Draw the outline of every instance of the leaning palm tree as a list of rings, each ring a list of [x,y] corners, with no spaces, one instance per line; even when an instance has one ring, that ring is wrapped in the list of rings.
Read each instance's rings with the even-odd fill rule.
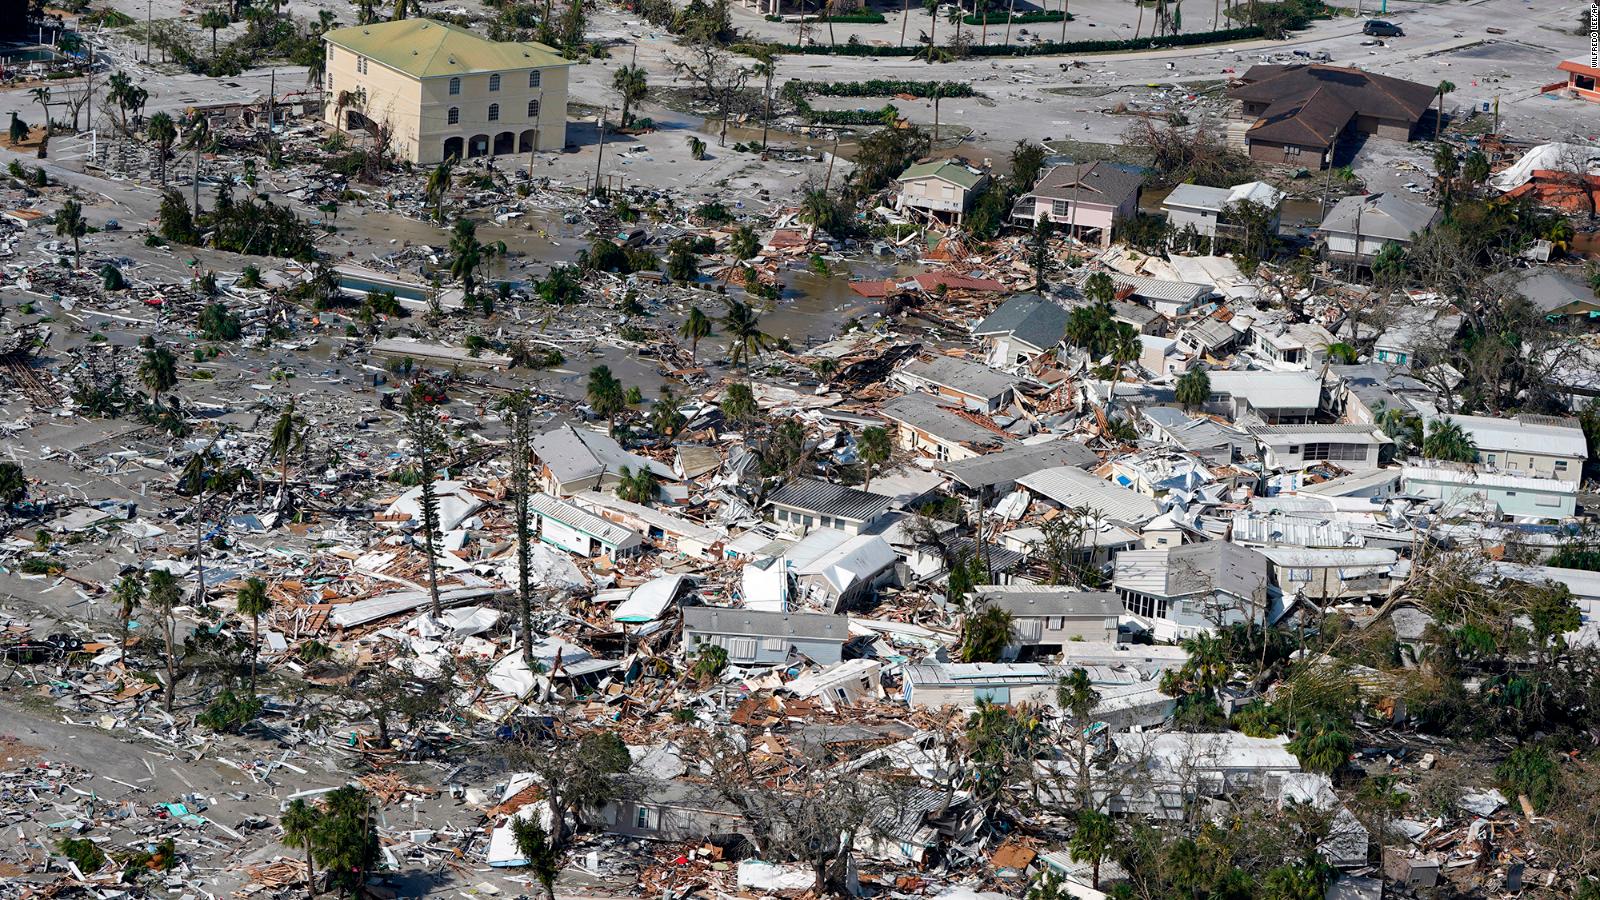
[[[1108,390],[1106,413],[1109,418],[1113,408],[1115,388],[1121,379],[1124,367],[1138,360],[1143,349],[1136,330],[1125,323],[1118,323],[1118,327],[1112,337],[1108,352],[1115,370],[1114,376]]]
[[[773,344],[771,336],[760,330],[760,318],[752,306],[736,300],[730,300],[728,312],[720,319],[725,333],[730,340],[729,347],[730,360],[736,366],[744,362],[748,381],[749,365],[753,358]]]
[[[314,854],[324,823],[324,817],[302,798],[292,800],[282,816],[280,823],[284,833],[282,841],[286,846],[304,849],[307,874],[307,889],[309,898],[316,898],[316,873],[314,865]]]
[[[252,642],[250,650],[249,681],[251,696],[255,697],[257,693],[257,662],[261,645],[260,638],[260,618],[272,610],[272,600],[266,589],[266,584],[258,577],[249,577],[245,582],[236,595],[236,609],[239,615],[250,617],[252,624]]]
[[[863,464],[863,490],[870,490],[871,479],[878,468],[890,458],[892,449],[887,430],[882,427],[873,426],[863,429],[857,440],[857,452]]]
[[[686,320],[679,326],[678,334],[691,342],[691,360],[693,364],[697,359],[697,349],[699,341],[714,334],[712,320],[698,307],[691,307]]]
[[[459,216],[455,223],[448,247],[451,255],[450,274],[462,283],[464,298],[463,302],[469,306],[475,301],[475,276],[483,258],[483,247],[476,237],[476,224],[470,220]]]
[[[29,91],[30,96],[44,109],[44,120],[45,136],[49,135],[51,130],[49,113],[52,102],[52,93],[50,87],[36,87]]]
[[[453,170],[458,158],[451,156],[439,163],[429,174],[425,188],[427,200],[435,207],[435,219],[440,222],[444,222],[444,202],[453,180]]]

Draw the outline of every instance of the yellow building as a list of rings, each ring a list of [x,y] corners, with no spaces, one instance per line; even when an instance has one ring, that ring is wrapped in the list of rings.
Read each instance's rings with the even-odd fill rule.
[[[389,127],[395,157],[427,165],[451,157],[463,158],[564,149],[569,63],[551,48],[535,42],[491,42],[459,27],[426,19],[407,19],[338,29],[326,32],[325,117],[328,124],[343,131],[360,131],[371,121]]]

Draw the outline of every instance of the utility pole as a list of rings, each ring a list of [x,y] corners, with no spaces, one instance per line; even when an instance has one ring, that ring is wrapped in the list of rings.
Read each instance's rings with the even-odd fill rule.
[[[147,0],[147,22],[145,48],[147,66],[151,61],[151,33],[153,21],[153,0]]]
[[[903,5],[903,11],[902,26],[900,34],[899,46],[903,48],[909,17],[909,0],[904,0]]]
[[[1014,14],[1015,0],[1010,0],[1008,7],[1008,11],[1006,23],[1005,45],[1009,46],[1010,42],[1012,23]]]
[[[600,177],[601,165],[603,158],[603,153],[606,125],[606,111],[603,108],[599,123],[599,142],[597,148],[597,158],[594,185],[594,196],[601,196]]]
[[[839,132],[836,127],[833,150],[830,156],[823,190],[825,195],[828,190],[831,183],[831,175],[838,148],[839,140]]]

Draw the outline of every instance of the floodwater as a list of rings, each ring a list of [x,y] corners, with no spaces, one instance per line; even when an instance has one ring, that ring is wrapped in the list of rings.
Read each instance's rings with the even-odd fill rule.
[[[479,219],[477,233],[480,243],[489,244],[504,241],[510,254],[523,254],[503,260],[491,260],[485,271],[491,277],[514,275],[530,264],[546,265],[571,262],[586,243],[582,235],[582,226],[566,224],[558,211],[541,209],[529,212],[502,225]],[[424,245],[442,249],[448,245],[449,231],[433,223],[421,221],[387,210],[368,210],[362,216],[361,232],[370,237],[372,246],[361,245],[356,248],[357,261],[371,262],[368,252],[376,253],[380,257],[408,246]]]

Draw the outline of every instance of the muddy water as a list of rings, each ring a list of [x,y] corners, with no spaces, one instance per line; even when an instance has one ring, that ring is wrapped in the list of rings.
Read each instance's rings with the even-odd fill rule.
[[[477,237],[485,245],[504,240],[510,253],[524,255],[506,260],[492,260],[487,271],[493,278],[513,274],[530,264],[545,265],[572,261],[585,243],[580,226],[566,224],[556,210],[534,210],[503,225],[494,224],[492,220],[478,219]],[[357,248],[357,255],[370,262],[366,254],[369,250],[382,256],[408,246],[425,245],[437,248],[444,248],[450,239],[448,229],[384,210],[368,210],[361,218],[361,232],[371,240]]]

